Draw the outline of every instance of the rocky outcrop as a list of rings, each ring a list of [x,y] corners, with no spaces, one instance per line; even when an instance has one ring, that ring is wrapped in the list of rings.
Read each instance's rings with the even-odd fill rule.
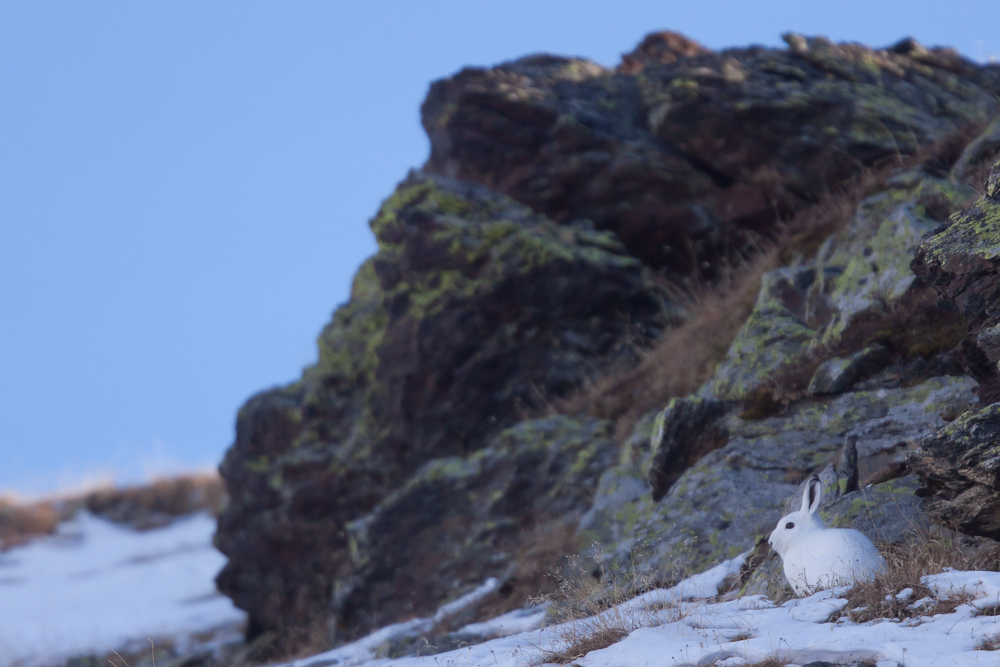
[[[822,243],[790,249],[789,264],[766,274],[753,312],[710,381],[699,392],[643,417],[618,451],[612,423],[584,415],[551,416],[560,399],[637,362],[646,347],[689,314],[670,298],[689,291],[688,278],[712,278],[773,234],[781,217],[815,203],[866,168],[934,145],[1000,115],[1000,75],[956,57],[906,41],[885,52],[788,35],[788,50],[749,48],[712,53],[674,33],[651,35],[614,70],[580,60],[536,55],[489,69],[469,69],[434,84],[421,110],[432,148],[425,170],[412,172],[370,222],[380,250],[357,271],[351,295],[319,337],[319,359],[297,382],[252,397],[238,412],[236,440],[220,467],[231,501],[219,518],[218,547],[230,558],[217,583],[250,616],[247,632],[262,659],[318,637],[336,644],[385,623],[427,613],[494,576],[501,580],[497,595],[511,595],[542,536],[558,556],[587,546],[614,569],[635,566],[665,579],[747,550],[770,528],[801,479],[832,464],[847,437],[857,437],[857,477],[900,477],[916,441],[932,436],[974,402],[973,383],[948,353],[967,330],[962,314],[940,307],[908,262],[920,238],[975,196],[949,174],[956,153],[900,171]],[[891,480],[876,496],[917,508],[910,481]],[[832,497],[847,508],[831,521],[861,521],[847,486]],[[968,149],[955,168],[972,174],[992,136],[984,133],[978,152]],[[986,328],[974,340],[990,346]]]
[[[1000,360],[1000,312],[995,305],[1000,302],[1000,162],[998,160],[988,178],[983,196],[968,209],[954,214],[949,220],[924,238],[916,252],[912,269],[936,289],[940,295],[966,317],[970,332],[960,348],[963,362],[970,373],[981,384],[977,392],[984,403],[1000,400],[1000,375],[997,364]]]
[[[385,203],[371,223],[381,249],[356,275],[350,302],[340,308],[319,339],[320,359],[297,383],[256,396],[239,411],[236,441],[220,467],[232,500],[220,517],[217,544],[230,560],[218,579],[219,588],[250,613],[249,637],[275,633],[279,646],[326,630],[328,618],[343,638],[371,627],[372,617],[365,613],[390,590],[395,603],[381,606],[379,621],[400,619],[418,605],[433,605],[456,593],[451,585],[383,586],[388,561],[379,530],[359,542],[356,527],[375,517],[397,516],[389,507],[405,488],[408,507],[419,508],[418,492],[445,493],[420,481],[429,461],[468,456],[485,447],[491,436],[597,375],[634,359],[636,342],[657,337],[673,314],[652,274],[608,232],[595,231],[586,224],[560,226],[503,196],[479,186],[414,172]],[[404,554],[426,548],[421,532],[397,528],[392,547]],[[480,550],[469,569],[482,578],[505,568],[504,562]],[[461,552],[467,536],[452,532],[439,549]],[[523,511],[549,487],[542,483],[524,490]],[[455,510],[468,513],[473,506],[455,499]],[[539,432],[537,446],[558,446]],[[580,493],[586,498],[586,479],[580,478]],[[506,515],[514,525],[526,517]],[[522,454],[508,450],[512,464]]]
[[[925,50],[914,42],[890,52],[789,35],[787,51],[755,47],[710,53],[677,35],[652,35],[614,71],[588,61],[550,56],[531,56],[490,69],[470,68],[433,84],[422,109],[423,124],[431,140],[430,171],[481,183],[505,193],[560,223],[583,217],[616,234],[635,257],[680,276],[712,271],[718,258],[745,253],[747,245],[770,231],[783,213],[810,202],[867,166],[892,156],[909,155],[968,126],[988,121],[999,109],[984,69],[942,52]]]
[[[729,435],[717,426],[717,421],[727,410],[727,405],[720,401],[695,397],[675,399],[656,417],[653,433],[650,437],[651,456],[648,476],[654,501],[660,500],[684,471],[703,456],[725,444]]]

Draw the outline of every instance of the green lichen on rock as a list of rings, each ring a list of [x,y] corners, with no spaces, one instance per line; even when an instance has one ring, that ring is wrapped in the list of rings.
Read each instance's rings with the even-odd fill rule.
[[[756,304],[747,321],[739,331],[725,358],[701,393],[721,399],[742,399],[755,387],[769,379],[777,371],[805,353],[817,338],[817,332],[806,324],[801,306],[804,300],[796,296],[806,291],[816,278],[816,272],[810,269],[782,268],[765,274]]]
[[[850,225],[841,233],[832,237],[817,259],[817,264],[841,271],[833,281],[828,298],[834,315],[824,329],[823,338],[826,342],[837,340],[859,314],[904,296],[913,284],[915,276],[910,267],[913,253],[921,239],[940,224],[940,219],[968,204],[974,195],[971,189],[957,186],[949,181],[930,177],[917,169],[890,179],[888,189],[862,201]],[[928,208],[938,217],[932,217]]]

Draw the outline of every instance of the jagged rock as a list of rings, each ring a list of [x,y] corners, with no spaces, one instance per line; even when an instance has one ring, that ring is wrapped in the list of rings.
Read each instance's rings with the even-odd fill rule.
[[[354,573],[350,582],[335,582],[333,604],[341,623],[349,627],[363,623],[359,619],[382,615],[401,600],[407,600],[409,612],[418,616],[431,614],[441,603],[481,584],[488,576],[510,578],[518,548],[534,530],[555,531],[555,524],[572,527],[587,507],[600,474],[614,462],[616,454],[609,422],[560,416],[521,423],[494,437],[486,447],[468,457],[439,458],[424,465],[402,487],[380,502],[369,514],[346,525]]]
[[[941,430],[925,438],[910,457],[910,468],[919,475],[924,485],[922,493],[928,497],[930,514],[942,524],[969,534],[983,536],[995,539],[1000,538],[1000,410],[1000,404],[995,403],[979,410],[967,412]]]
[[[645,543],[652,554],[639,568],[669,575],[744,551],[769,527],[799,479],[829,463],[846,435],[859,435],[857,468],[861,479],[902,461],[915,439],[930,434],[972,402],[971,379],[944,376],[947,338],[916,328],[901,339],[848,333],[878,317],[884,303],[922,291],[903,258],[919,237],[968,194],[945,179],[949,165],[901,173],[813,258],[803,249],[793,266],[767,274],[757,307],[702,397],[675,405],[668,438],[649,446],[656,414],[644,416],[613,465],[609,423],[577,416],[524,421],[614,369],[628,367],[683,311],[670,305],[663,278],[706,277],[773,231],[778,220],[888,156],[907,155],[997,116],[1000,75],[950,54],[905,43],[888,52],[789,35],[787,51],[754,47],[711,53],[675,34],[650,36],[616,71],[575,59],[536,55],[488,70],[470,69],[434,84],[421,111],[433,149],[425,173],[413,172],[370,222],[380,249],[355,276],[351,295],[319,337],[319,359],[297,382],[253,397],[240,409],[235,442],[220,467],[232,500],[219,519],[218,547],[230,558],[217,583],[250,616],[247,631],[259,661],[324,634],[336,642],[432,608],[492,574],[508,577],[533,530],[568,530],[586,508],[577,534],[615,567],[626,567]],[[728,403],[822,350],[846,358],[876,342],[892,351],[888,369],[860,374],[835,397],[797,395],[761,420]],[[647,478],[653,479],[660,502],[651,499]],[[587,502],[602,468],[596,499]]]
[[[678,36],[652,37],[614,71],[584,60],[546,56],[527,57],[489,69],[469,68],[433,84],[422,109],[423,124],[431,140],[430,171],[482,183],[516,198],[558,222],[588,217],[601,229],[613,230],[633,255],[683,277],[695,271],[711,273],[715,258],[740,254],[750,241],[771,230],[781,215],[881,159],[909,153],[994,116],[999,109],[991,81],[978,66],[957,59],[924,58],[793,36],[786,51],[756,47],[705,53]]]
[[[669,490],[672,485],[685,470],[707,453],[724,445],[728,435],[715,426],[715,420],[724,414],[728,406],[724,402],[698,397],[690,397],[685,399],[675,399],[657,416],[650,442],[652,454],[648,475],[654,501],[659,501]]]
[[[740,419],[739,408],[732,408],[710,426],[728,433],[729,442],[688,468],[659,502],[638,493],[638,482],[643,478],[641,465],[625,462],[606,472],[601,479],[593,508],[581,521],[579,531],[581,543],[600,545],[595,555],[608,561],[610,567],[626,570],[633,568],[668,579],[687,571],[699,571],[753,547],[758,537],[769,533],[803,478],[826,467],[841,450],[845,436],[857,436],[859,478],[865,479],[886,465],[904,460],[914,441],[946,425],[941,413],[972,400],[973,382],[967,378],[936,377],[913,386],[849,392],[832,399],[808,399],[793,404],[783,415],[759,420]]]
[[[851,387],[860,375],[871,375],[878,371],[889,360],[890,352],[884,345],[877,344],[843,358],[837,357],[827,360],[817,369],[809,383],[807,390],[812,395],[827,395],[841,393]]]
[[[969,332],[960,349],[962,362],[971,375],[981,384],[976,393],[985,404],[1000,399],[1000,377],[997,365],[1000,360],[1000,289],[1000,159],[991,170],[983,196],[967,209],[951,216],[946,224],[937,228],[921,241],[912,263],[913,270],[936,289],[939,294],[966,317]]]
[[[635,341],[654,340],[674,315],[654,277],[608,232],[595,231],[586,224],[559,226],[506,197],[481,186],[413,172],[371,221],[380,251],[358,270],[350,301],[339,309],[319,338],[319,361],[297,383],[252,397],[238,414],[236,440],[220,467],[232,500],[220,517],[217,544],[230,560],[218,579],[219,588],[250,614],[248,637],[276,632],[278,650],[324,630],[334,589],[351,588],[353,599],[366,600],[365,582],[351,556],[348,524],[368,515],[428,462],[445,457],[463,457],[484,447],[489,437],[611,368],[635,362]],[[404,593],[381,611],[380,622],[402,618],[419,599],[430,604],[451,593],[448,586],[429,596]],[[371,616],[336,616],[343,637],[371,628]],[[395,549],[413,551],[406,534],[400,534]]]

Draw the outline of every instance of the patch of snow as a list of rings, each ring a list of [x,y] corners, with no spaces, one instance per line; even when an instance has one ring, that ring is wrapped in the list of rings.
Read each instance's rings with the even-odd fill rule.
[[[542,605],[514,610],[490,620],[483,622],[469,624],[459,629],[458,633],[473,634],[488,637],[502,637],[538,629],[545,624],[546,613],[550,605],[547,603]]]
[[[199,514],[177,520],[164,528],[140,532],[112,523],[82,511],[73,520],[60,525],[55,534],[0,553],[0,667],[16,664],[25,667],[47,664],[78,654],[108,652],[139,640],[167,638],[183,643],[186,635],[243,623],[245,615],[215,589],[214,579],[226,560],[211,544],[216,522],[209,514]]]

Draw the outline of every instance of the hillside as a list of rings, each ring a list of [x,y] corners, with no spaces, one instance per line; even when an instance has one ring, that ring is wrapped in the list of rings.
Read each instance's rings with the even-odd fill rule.
[[[654,33],[611,70],[580,59],[536,54],[486,69],[469,68],[433,84],[420,111],[432,154],[400,183],[369,223],[380,250],[357,271],[350,296],[318,337],[318,360],[297,382],[252,396],[239,411],[235,440],[220,467],[230,499],[219,516],[215,545],[228,558],[216,584],[247,615],[245,660],[264,663],[343,647],[316,666],[383,658],[430,664],[417,656],[481,643],[492,636],[480,624],[499,615],[511,635],[542,623],[535,595],[558,596],[560,579],[593,585],[604,607],[646,591],[661,591],[703,572],[724,572],[698,604],[706,624],[742,614],[772,642],[784,632],[806,632],[771,620],[798,613],[846,643],[868,619],[830,620],[834,611],[857,609],[832,592],[775,607],[792,596],[765,538],[813,473],[825,486],[821,516],[831,525],[856,527],[893,554],[944,543],[956,566],[997,567],[1000,491],[995,445],[1000,412],[1000,66],[975,64],[946,49],[927,49],[909,38],[883,50],[788,34],[785,49],[751,47],[712,52],[675,33]],[[949,587],[922,569],[905,581],[943,599],[958,588],[976,602],[939,612],[924,630],[972,622],[981,632],[954,650],[973,653],[988,633],[977,619],[997,586],[995,574]],[[581,665],[635,664],[653,652],[635,625],[619,658],[582,658]],[[746,654],[700,651],[677,662],[764,659],[763,648]],[[834,660],[898,660],[874,643],[869,650],[835,655]],[[469,664],[492,664],[483,643]],[[660,617],[656,633],[683,622]],[[574,580],[566,561],[586,564]]]

